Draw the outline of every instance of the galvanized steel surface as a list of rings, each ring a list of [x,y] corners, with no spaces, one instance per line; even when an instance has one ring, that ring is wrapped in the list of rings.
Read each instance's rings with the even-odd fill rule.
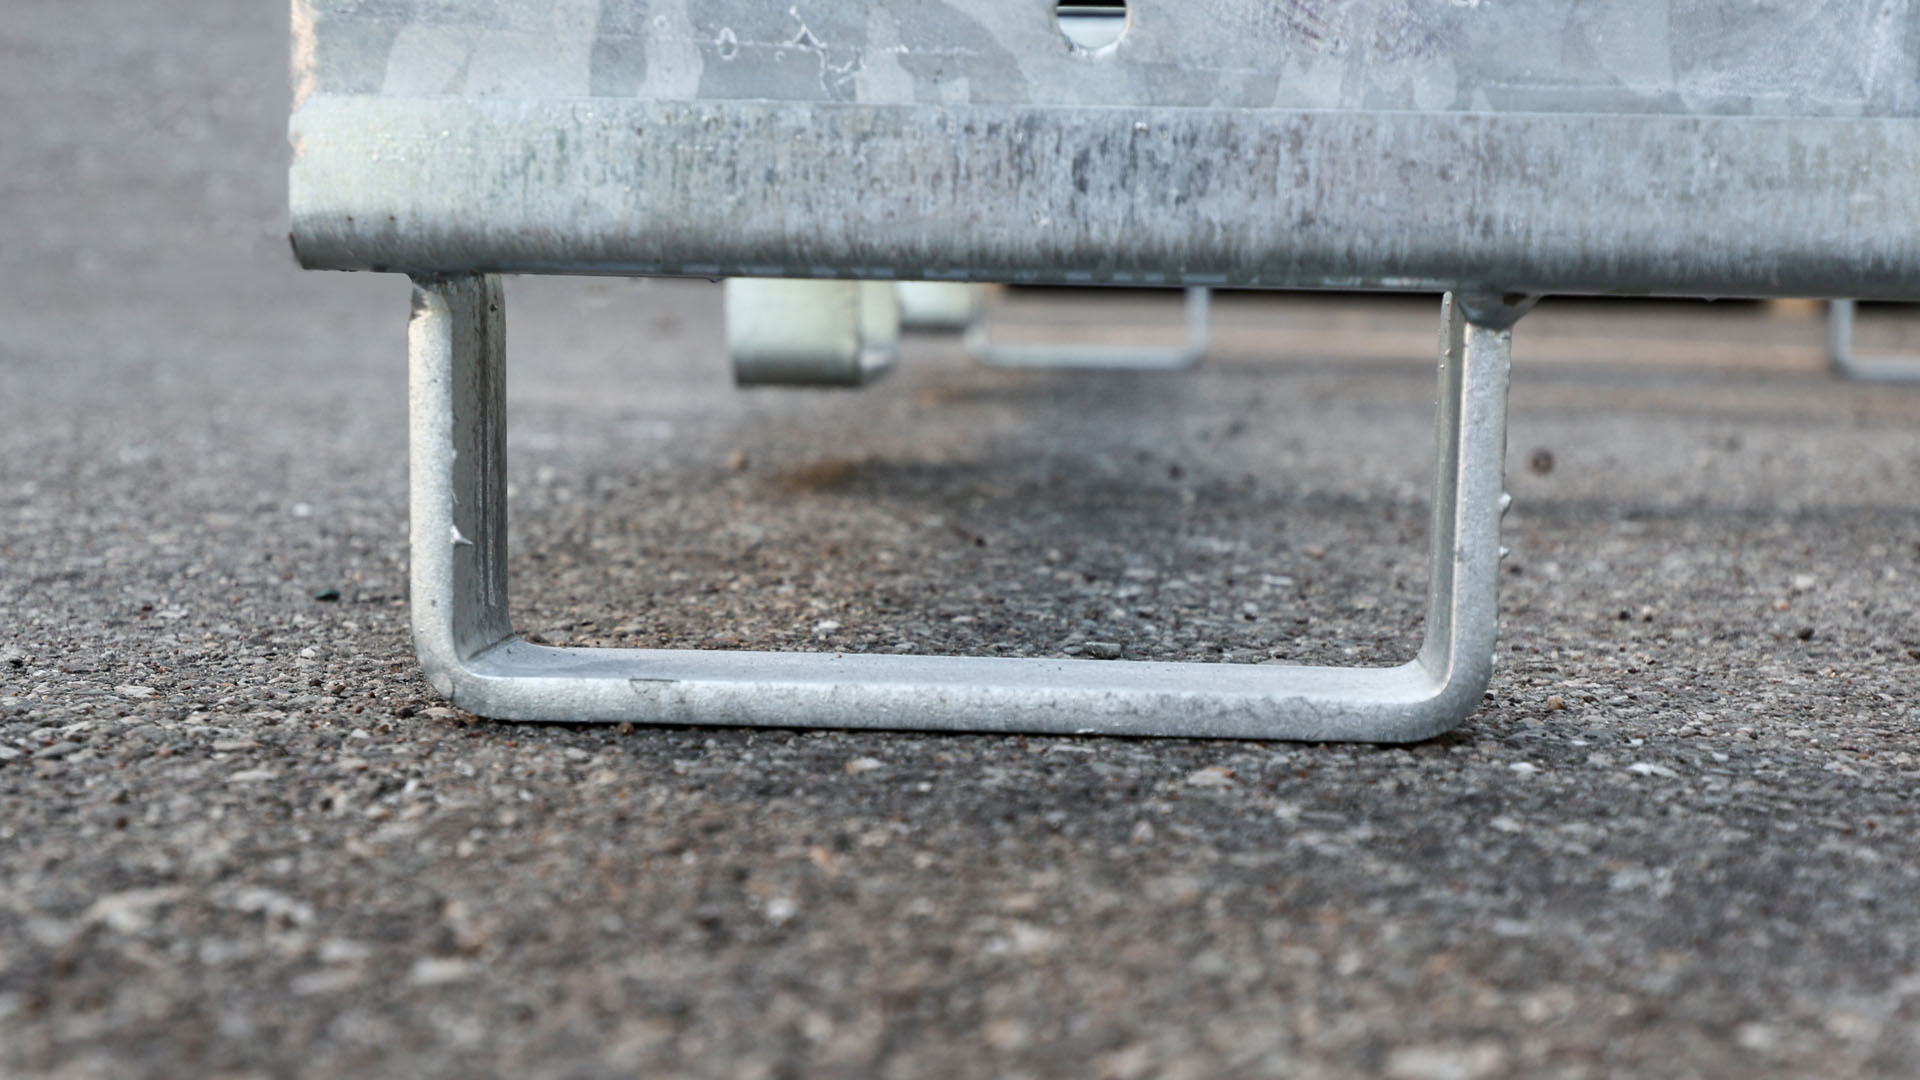
[[[1058,282],[1904,298],[1920,292],[1920,16],[1912,0],[1811,3],[1439,0],[1135,2],[1119,43],[1093,52],[1071,44],[1042,0],[942,3],[557,2],[431,3],[295,2],[292,238],[308,267],[415,271],[894,277]]]
[[[1920,121],[1894,120],[1049,108],[334,98],[311,100],[293,121],[301,153],[291,172],[294,235],[302,262],[313,268],[781,276],[862,276],[1102,283],[1650,293],[1712,296],[1831,295],[1920,297]]]
[[[758,100],[905,105],[1020,104],[1229,108],[1906,117],[1920,116],[1920,4],[1900,0],[1130,0],[1127,30],[1115,46],[1092,51],[1073,45],[1058,25],[1052,0],[891,1],[811,0],[772,4],[749,0],[383,0],[294,0],[296,94],[673,101]]]

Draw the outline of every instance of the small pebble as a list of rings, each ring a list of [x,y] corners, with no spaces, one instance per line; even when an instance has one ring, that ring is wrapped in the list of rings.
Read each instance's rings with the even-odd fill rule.
[[[439,986],[466,980],[476,973],[475,965],[468,960],[457,958],[424,958],[414,963],[408,978],[409,984],[419,987]]]
[[[288,992],[297,997],[314,996],[333,993],[348,989],[364,980],[364,973],[357,968],[336,968],[323,969],[296,976],[288,982]]]
[[[1092,659],[1101,660],[1118,660],[1123,652],[1120,643],[1100,641],[1090,641],[1083,644],[1081,648],[1082,655]]]
[[[1227,787],[1233,784],[1234,770],[1224,766],[1209,766],[1196,771],[1188,775],[1185,782],[1189,785],[1200,787]]]
[[[372,958],[376,951],[372,946],[348,939],[330,938],[320,943],[317,952],[317,957],[322,963],[331,964],[355,963]]]

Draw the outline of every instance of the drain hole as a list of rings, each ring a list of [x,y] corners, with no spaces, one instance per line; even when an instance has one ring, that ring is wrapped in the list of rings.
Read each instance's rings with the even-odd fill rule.
[[[1090,50],[1104,49],[1115,44],[1126,30],[1128,14],[1126,0],[1076,0],[1056,3],[1056,15],[1061,32],[1079,48]]]

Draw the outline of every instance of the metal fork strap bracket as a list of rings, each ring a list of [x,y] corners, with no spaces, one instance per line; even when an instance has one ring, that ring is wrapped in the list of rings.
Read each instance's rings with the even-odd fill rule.
[[[561,648],[530,644],[512,634],[506,591],[504,311],[498,277],[470,275],[418,281],[410,330],[411,597],[415,648],[434,686],[463,709],[500,719],[604,721],[1200,736],[1394,742],[1423,739],[1452,727],[1476,707],[1490,677],[1496,624],[1509,330],[1470,322],[1451,300],[1444,306],[1427,630],[1416,659],[1395,667],[1361,668],[833,654]]]

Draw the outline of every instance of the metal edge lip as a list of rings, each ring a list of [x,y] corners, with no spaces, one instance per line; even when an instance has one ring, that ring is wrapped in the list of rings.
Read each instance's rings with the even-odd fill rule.
[[[993,106],[897,106],[361,98],[311,98],[291,120],[303,150],[289,177],[294,244],[308,268],[406,271],[819,276],[939,275],[967,280],[1098,284],[1171,268],[1191,283],[1257,287],[1453,288],[1641,295],[1920,298],[1920,120],[1618,114],[1484,114]]]

